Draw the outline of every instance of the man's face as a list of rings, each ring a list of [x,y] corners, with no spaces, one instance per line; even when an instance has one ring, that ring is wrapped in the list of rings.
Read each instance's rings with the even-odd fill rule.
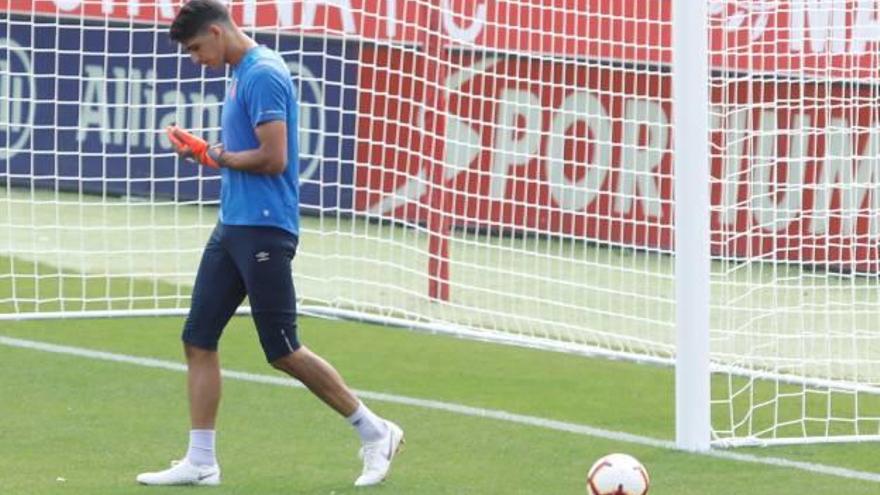
[[[184,48],[190,55],[194,63],[217,69],[222,68],[225,63],[224,47],[222,31],[218,25],[212,25],[201,33],[183,43]]]

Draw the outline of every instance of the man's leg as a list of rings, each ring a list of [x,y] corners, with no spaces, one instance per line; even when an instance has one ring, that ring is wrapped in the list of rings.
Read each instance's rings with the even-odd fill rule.
[[[403,431],[395,424],[376,415],[354,395],[335,368],[322,358],[304,346],[299,346],[296,350],[270,362],[272,366],[288,374],[301,382],[316,396],[349,421],[357,430],[363,442],[362,453],[364,463],[362,473],[355,482],[355,486],[368,486],[380,483],[387,477],[393,459],[404,440]]]
[[[221,380],[219,358],[217,351],[203,349],[184,343],[184,348],[188,370],[188,391],[190,410],[191,426],[193,430],[214,430],[216,418],[221,392]]]
[[[377,484],[386,478],[393,457],[403,441],[403,432],[398,426],[377,416],[358,400],[337,371],[324,359],[299,344],[297,332],[296,298],[291,269],[291,263],[296,251],[298,238],[280,229],[252,227],[237,229],[236,237],[242,241],[236,245],[233,255],[246,286],[254,320],[267,361],[274,367],[298,379],[320,399],[345,418],[356,428],[363,442],[364,470],[355,484],[361,486]]]
[[[150,485],[175,485],[180,484],[215,485],[220,483],[220,472],[214,452],[216,414],[219,404],[221,387],[220,370],[217,346],[223,329],[244,297],[244,284],[231,258],[221,245],[223,226],[218,224],[204,250],[193,290],[192,303],[182,336],[188,368],[188,391],[191,425],[187,454],[181,461],[173,463],[171,468],[163,471],[143,473],[136,478],[139,483]]]
[[[216,485],[220,483],[220,471],[215,454],[215,425],[221,390],[221,381],[218,351],[200,348],[185,342],[184,347],[188,370],[187,376],[191,426],[188,449],[184,458],[179,461],[173,461],[171,468],[161,471],[138,474],[137,482],[147,485]]]
[[[356,428],[364,443],[376,442],[388,436],[388,427],[387,422],[375,414],[360,401],[346,384],[336,369],[322,358],[304,346],[299,346],[296,350],[270,362],[273,367],[286,373],[303,383],[313,394],[349,421]]]
[[[218,351],[203,349],[184,343],[184,348],[188,371],[187,376],[191,426],[188,450],[185,459],[197,466],[217,466],[215,450],[215,424],[221,393],[221,380],[219,358]]]
[[[300,381],[316,396],[341,415],[345,417],[351,416],[358,407],[359,401],[344,382],[338,371],[322,358],[304,346],[300,346],[297,350],[271,362],[273,367],[286,373]]]

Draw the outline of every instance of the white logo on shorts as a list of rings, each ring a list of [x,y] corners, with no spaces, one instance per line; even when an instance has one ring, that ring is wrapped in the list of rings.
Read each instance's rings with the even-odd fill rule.
[[[255,254],[255,258],[257,262],[262,262],[269,261],[270,257],[270,253],[265,251],[261,251]]]

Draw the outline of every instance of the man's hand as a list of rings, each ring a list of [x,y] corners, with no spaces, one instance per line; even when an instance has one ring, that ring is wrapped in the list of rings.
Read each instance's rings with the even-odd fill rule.
[[[166,132],[175,150],[182,158],[194,160],[206,166],[217,169],[219,166],[217,158],[222,154],[222,148],[209,148],[208,143],[204,140],[191,134],[175,125],[166,127]]]

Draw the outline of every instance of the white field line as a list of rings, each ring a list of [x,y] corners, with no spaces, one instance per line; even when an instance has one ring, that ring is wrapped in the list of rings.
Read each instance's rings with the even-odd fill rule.
[[[478,408],[452,403],[408,397],[384,393],[358,390],[356,395],[367,399],[453,413],[467,416],[484,418],[615,441],[671,450],[677,449],[674,442],[588,426],[498,410]],[[93,359],[182,372],[187,370],[183,363],[121,354],[0,336],[0,345]],[[867,472],[820,464],[796,461],[782,458],[758,456],[722,450],[713,450],[698,454],[728,460],[767,465],[850,479],[880,483],[880,473]],[[222,375],[228,379],[297,388],[304,388],[302,384],[289,378],[228,370],[223,370]]]

